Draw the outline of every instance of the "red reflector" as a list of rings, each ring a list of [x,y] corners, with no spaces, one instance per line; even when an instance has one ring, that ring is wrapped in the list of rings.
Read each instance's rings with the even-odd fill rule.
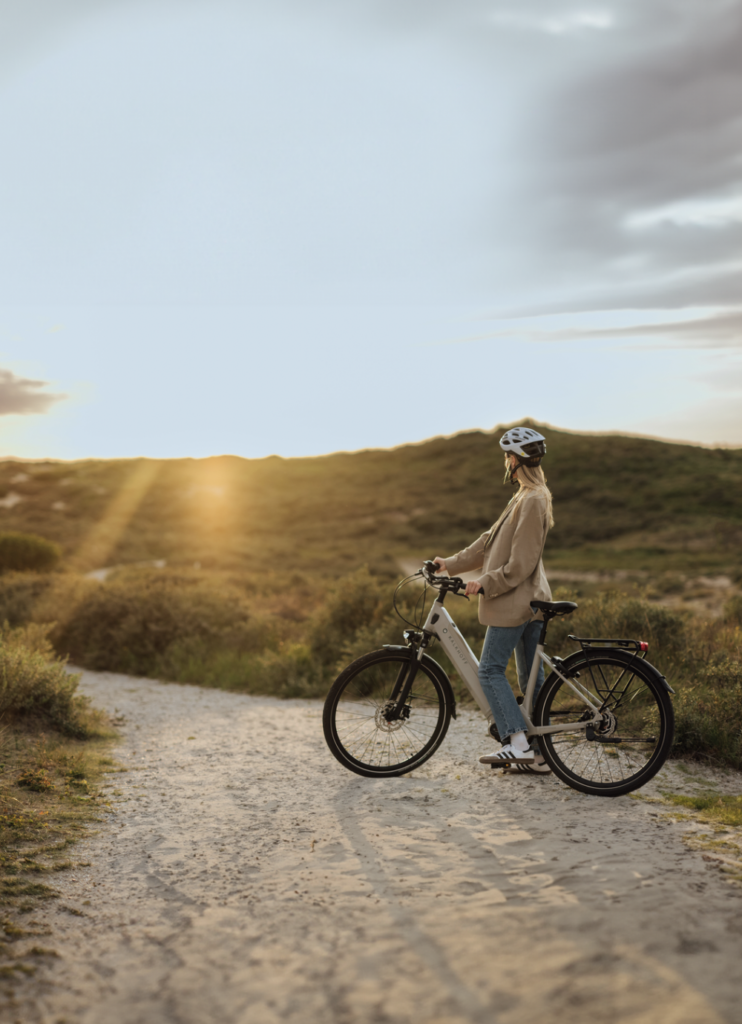
[[[641,651],[647,651],[649,646],[648,642],[642,641],[641,641],[639,645]]]

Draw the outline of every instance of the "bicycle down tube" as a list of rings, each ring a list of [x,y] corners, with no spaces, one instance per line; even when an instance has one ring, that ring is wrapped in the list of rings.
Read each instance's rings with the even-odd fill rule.
[[[581,730],[600,722],[601,713],[584,687],[565,677],[545,652],[543,645],[539,644],[532,664],[521,711],[526,722],[528,735],[540,735]],[[463,680],[469,691],[490,724],[494,721],[494,716],[479,681],[479,662],[445,607],[436,600],[432,606],[423,627],[424,633],[436,635],[451,662]],[[581,701],[594,712],[593,718],[585,721],[559,725],[534,727],[531,718],[534,694],[539,665],[541,661],[570,687]],[[418,657],[422,657],[424,650],[421,646]]]

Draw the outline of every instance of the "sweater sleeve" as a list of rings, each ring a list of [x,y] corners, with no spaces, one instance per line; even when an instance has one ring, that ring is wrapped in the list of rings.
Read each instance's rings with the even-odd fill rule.
[[[486,531],[475,542],[455,555],[445,559],[447,573],[452,576],[462,572],[479,569],[483,566],[484,554],[484,543],[490,531]]]
[[[518,521],[514,531],[508,561],[498,568],[484,574],[478,581],[483,588],[484,596],[489,599],[497,597],[515,588],[532,574],[536,568],[542,555],[547,530],[545,502],[535,496],[523,502],[518,510]]]

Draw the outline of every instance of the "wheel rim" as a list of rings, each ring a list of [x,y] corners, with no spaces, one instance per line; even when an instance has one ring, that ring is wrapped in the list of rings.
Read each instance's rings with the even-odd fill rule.
[[[602,725],[592,730],[593,739],[584,727],[571,732],[552,734],[539,738],[560,769],[572,779],[589,784],[596,789],[611,789],[645,777],[662,754],[667,731],[667,715],[654,686],[624,663],[595,658],[588,665],[581,665],[579,679],[573,680],[586,690],[603,713]],[[558,679],[546,696],[540,720],[544,725],[552,725],[583,722],[592,715],[582,700],[562,680]]]
[[[382,660],[360,668],[349,680],[338,696],[334,717],[334,730],[337,741],[347,757],[356,764],[381,770],[402,768],[418,761],[438,736],[444,713],[443,702],[437,686],[421,666],[418,671],[401,719],[388,721],[385,711],[398,678],[409,666],[409,659],[395,658]]]

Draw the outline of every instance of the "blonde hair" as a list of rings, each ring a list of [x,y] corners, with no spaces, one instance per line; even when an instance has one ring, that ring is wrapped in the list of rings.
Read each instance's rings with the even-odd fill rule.
[[[526,491],[534,491],[542,495],[546,502],[546,514],[550,528],[555,525],[552,504],[552,496],[547,484],[547,480],[541,466],[531,467],[521,464],[518,468],[517,480],[520,484],[519,490],[515,497],[517,502],[522,499]]]
[[[497,520],[491,528],[485,544],[485,549],[491,543],[499,527],[515,506],[520,503],[528,492],[536,492],[544,497],[546,504],[546,516],[550,528],[555,525],[553,516],[552,503],[552,496],[547,484],[547,480],[543,470],[540,466],[528,467],[519,462],[517,479],[519,487]],[[505,454],[505,461],[506,466],[510,465],[510,454]]]

